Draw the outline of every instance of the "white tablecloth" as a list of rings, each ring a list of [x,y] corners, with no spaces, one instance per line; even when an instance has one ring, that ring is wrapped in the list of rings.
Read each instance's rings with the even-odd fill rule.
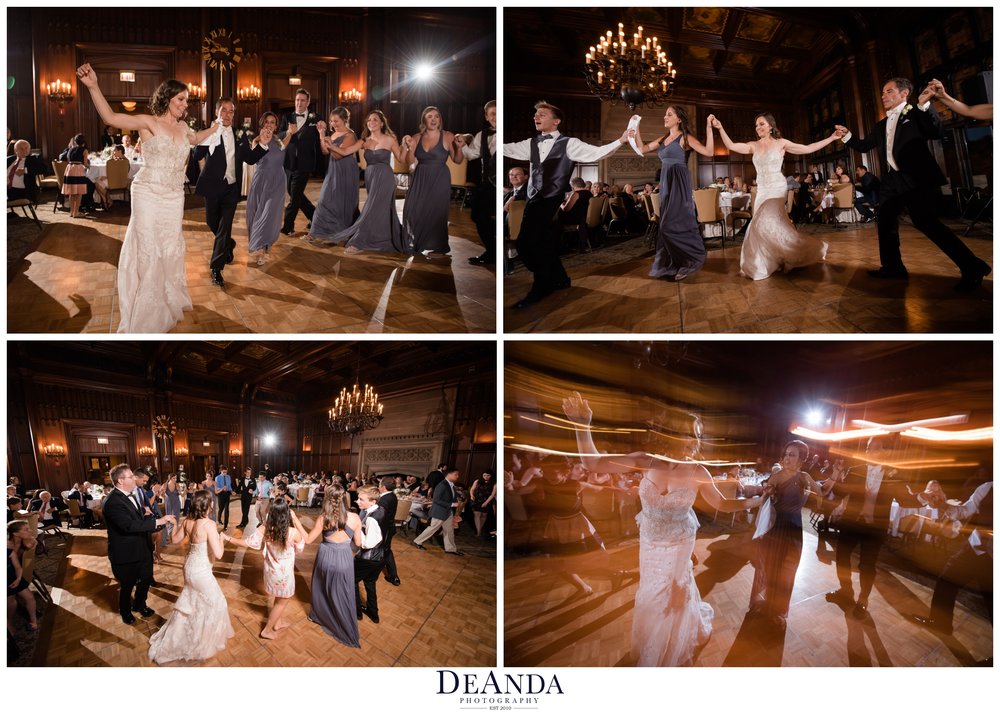
[[[311,504],[319,484],[309,485],[290,484],[288,490],[290,496],[297,501],[298,500],[298,492],[300,488],[308,488],[309,492],[307,503]]]
[[[101,177],[106,177],[107,173],[106,162],[95,159],[91,159],[90,165],[87,169],[87,177],[96,182]],[[143,165],[142,161],[131,161],[129,168],[129,182],[133,179]]]
[[[938,515],[938,511],[929,507],[913,508],[901,508],[897,501],[893,500],[890,510],[891,535],[895,537],[899,535],[898,528],[901,519],[908,515],[920,515],[932,519],[937,519]]]

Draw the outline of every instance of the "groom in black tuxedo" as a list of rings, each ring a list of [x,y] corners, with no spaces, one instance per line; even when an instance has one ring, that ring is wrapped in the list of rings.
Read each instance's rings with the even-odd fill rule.
[[[254,164],[265,154],[270,135],[265,142],[262,130],[261,142],[255,149],[251,149],[246,139],[237,142],[232,126],[235,113],[235,105],[231,98],[219,98],[216,104],[217,120],[221,125],[219,133],[212,135],[196,148],[194,156],[195,161],[207,158],[196,185],[196,193],[204,197],[206,204],[206,222],[216,237],[210,262],[210,271],[213,283],[221,287],[225,285],[222,274],[225,265],[233,261],[236,242],[231,238],[233,220],[242,190],[242,163]]]
[[[883,171],[879,198],[878,231],[881,268],[869,271],[871,277],[905,279],[909,276],[900,255],[898,221],[904,207],[909,213],[915,228],[932,240],[959,268],[962,276],[955,290],[966,292],[976,290],[991,271],[990,266],[975,256],[963,242],[937,218],[935,210],[938,200],[938,188],[947,181],[927,145],[928,140],[941,139],[941,119],[929,104],[933,94],[927,90],[918,99],[918,107],[908,102],[913,86],[907,78],[894,78],[885,83],[882,92],[882,103],[888,115],[863,139],[854,136],[845,127],[837,126],[837,130],[847,134],[841,138],[848,147],[860,152],[878,149]]]
[[[131,612],[137,612],[143,617],[149,617],[156,613],[146,605],[147,593],[153,577],[153,547],[150,533],[160,528],[164,523],[176,523],[174,516],[170,515],[153,520],[149,507],[144,507],[137,493],[136,479],[128,464],[120,464],[111,470],[110,475],[114,488],[105,501],[103,513],[107,527],[108,545],[108,555],[114,576],[120,582],[119,609],[124,624],[131,624],[136,621]]]
[[[302,87],[295,94],[295,111],[283,116],[279,128],[279,138],[284,139],[291,123],[296,126],[292,137],[285,150],[284,166],[289,197],[289,202],[285,210],[281,232],[287,236],[293,233],[296,215],[300,209],[311,224],[315,208],[304,192],[309,179],[315,169],[320,151],[320,137],[326,127],[325,122],[316,120],[315,114],[309,114],[310,93]]]

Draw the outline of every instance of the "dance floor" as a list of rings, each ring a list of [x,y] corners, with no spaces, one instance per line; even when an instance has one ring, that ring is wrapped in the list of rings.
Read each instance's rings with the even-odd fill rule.
[[[768,280],[754,282],[739,276],[740,245],[728,239],[723,250],[718,239],[710,240],[707,262],[700,272],[677,284],[647,277],[654,254],[641,237],[586,253],[563,256],[573,287],[555,293],[534,306],[521,310],[511,306],[528,292],[532,275],[522,268],[504,279],[503,315],[505,332],[672,333],[987,333],[992,331],[992,274],[978,293],[964,294],[951,290],[959,278],[959,270],[926,238],[910,226],[901,226],[901,250],[910,274],[909,282],[876,280],[866,274],[867,269],[878,267],[876,226],[857,224],[843,231],[820,225],[800,226],[803,233],[814,234],[831,244],[826,263],[772,276]],[[976,255],[993,265],[991,227],[979,227],[964,241]],[[960,236],[966,227],[959,223],[949,223]]]
[[[406,536],[398,535],[392,544],[402,585],[396,588],[380,578],[378,585],[380,624],[373,624],[367,617],[360,623],[361,649],[343,647],[309,620],[311,572],[318,544],[309,545],[296,559],[296,594],[284,614],[291,626],[272,641],[258,637],[266,618],[266,596],[263,592],[261,551],[227,546],[223,559],[215,563],[214,572],[229,603],[229,615],[236,634],[221,653],[208,661],[188,664],[212,666],[349,666],[353,667],[432,666],[488,667],[496,664],[496,559],[493,544],[460,536],[459,547],[467,546],[467,557],[448,556],[434,544],[423,552],[411,546]],[[161,584],[151,588],[148,603],[158,614],[130,625],[123,624],[117,612],[118,587],[111,575],[105,530],[71,530],[73,537],[61,586],[53,589],[54,604],[47,607],[33,661],[35,666],[152,666],[147,656],[150,636],[162,625],[183,586],[183,562],[187,546],[170,546],[164,553],[165,563],[155,565],[155,579]],[[319,509],[310,509],[302,521],[308,529]],[[239,504],[231,505],[231,523],[239,523]]]
[[[224,270],[225,290],[211,284],[208,266],[214,240],[204,221],[204,199],[190,194],[186,199],[184,229],[188,286],[194,306],[171,332],[178,333],[475,333],[495,331],[496,270],[470,265],[467,259],[483,252],[469,213],[452,202],[450,232],[451,257],[415,258],[392,254],[368,253],[345,255],[343,247],[317,247],[299,239],[306,234],[306,219],[299,213],[295,237],[280,236],[265,267],[249,264],[244,204],[239,204],[232,234],[237,242],[236,260]],[[98,211],[95,218],[71,219],[66,211],[52,212],[50,203],[43,203],[37,213],[46,226],[41,239],[8,280],[8,332],[15,333],[115,333],[120,319],[116,290],[118,257],[129,217],[128,208],[119,203],[109,215]],[[315,203],[322,183],[314,179],[307,188],[307,194]]]
[[[728,529],[728,517],[719,515],[719,524],[706,523],[700,530],[695,550],[699,562],[694,571],[701,595],[715,610],[712,636],[696,656],[696,666],[963,666],[993,655],[992,627],[980,598],[962,591],[955,609],[954,636],[937,635],[906,619],[907,614],[927,615],[933,587],[933,578],[914,572],[911,561],[927,551],[883,548],[870,605],[870,616],[861,620],[826,600],[824,594],[838,587],[833,557],[837,535],[822,539],[806,525],[803,550],[792,597],[786,634],[782,637],[745,618],[753,576],[751,531],[746,525]],[[605,569],[594,559],[580,568],[580,574],[595,590],[591,596],[578,595],[575,587],[554,574],[554,565],[542,556],[505,558],[505,666],[632,666],[629,653],[634,599],[638,584],[638,540],[625,540],[610,548],[613,567],[631,570],[631,577],[615,592]],[[853,579],[856,597],[859,579],[855,568]]]

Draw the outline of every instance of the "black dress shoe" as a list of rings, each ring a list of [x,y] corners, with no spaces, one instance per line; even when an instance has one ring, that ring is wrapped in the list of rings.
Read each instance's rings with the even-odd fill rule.
[[[485,254],[469,258],[468,261],[470,264],[482,266],[491,265],[495,264],[495,259]]]
[[[933,630],[942,634],[948,635],[952,635],[952,627],[931,618],[913,615],[911,615],[909,619],[914,622],[929,629]]]
[[[447,554],[455,556],[464,556],[465,554],[464,552],[456,550],[457,551],[445,551]]]
[[[377,614],[372,614],[369,610],[365,609],[365,614],[367,614],[370,620],[375,624],[379,624],[380,620]]]
[[[295,231],[291,230],[281,229],[281,233],[287,236],[292,236],[294,232]]]
[[[834,603],[842,605],[847,605],[853,603],[853,594],[850,592],[843,589],[839,589],[837,590],[826,593],[825,598],[828,602]]]
[[[961,279],[954,289],[959,292],[972,292],[977,290],[981,287],[983,280],[993,270],[990,266],[984,262],[980,261],[980,265],[972,272],[963,274]]]
[[[211,269],[210,272],[212,283],[220,287],[225,287],[225,283],[221,271],[215,269]]]
[[[523,309],[539,302],[550,294],[549,293],[531,290],[524,298],[517,302],[514,306],[517,309]]]
[[[124,624],[129,625],[136,623],[136,618],[129,613],[125,613],[121,615],[121,617]]]
[[[905,269],[899,270],[887,269],[883,267],[882,268],[869,270],[867,271],[869,276],[878,279],[893,279],[908,280],[908,273]]]
[[[415,542],[411,542],[411,545],[421,550],[426,550],[425,546],[422,545]]]
[[[226,257],[226,263],[228,264],[232,264],[234,260],[234,255],[233,253],[229,253]]]
[[[399,578],[397,577],[391,578],[387,576],[384,579],[391,584],[395,586],[400,586],[401,582]]]
[[[155,615],[155,611],[147,606],[143,606],[138,608],[134,607],[133,606],[132,611],[138,613],[141,617],[146,618]]]
[[[562,290],[567,289],[571,287],[571,281],[568,276],[565,280],[557,282],[553,287],[556,290]]]

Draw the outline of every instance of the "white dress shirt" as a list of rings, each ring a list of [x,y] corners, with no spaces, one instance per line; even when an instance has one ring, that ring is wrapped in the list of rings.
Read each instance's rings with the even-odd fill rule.
[[[899,171],[893,155],[893,148],[895,131],[904,107],[908,106],[906,102],[902,102],[888,112],[886,129],[887,135],[887,142],[886,146],[888,163],[893,170]],[[930,100],[921,105],[917,105],[918,110],[926,112],[930,106]],[[848,143],[853,136],[852,132],[848,132],[842,139],[842,143]]]
[[[361,512],[362,530],[362,540],[361,549],[369,549],[375,547],[382,541],[382,535],[380,527],[377,520],[368,516],[366,510]]]
[[[467,160],[472,161],[480,158],[482,132],[480,130],[469,144],[462,146],[462,152]],[[494,133],[488,137],[488,147],[490,155],[496,154],[496,134]]]
[[[566,149],[568,158],[573,161],[586,163],[595,162],[615,152],[622,144],[619,139],[599,147],[585,143],[574,137],[568,139]],[[538,136],[522,141],[503,145],[503,153],[506,158],[521,160],[531,160],[531,142],[538,141]],[[556,140],[561,135],[559,131],[554,131],[549,134],[553,138],[539,141],[539,159],[541,163],[546,159]]]

